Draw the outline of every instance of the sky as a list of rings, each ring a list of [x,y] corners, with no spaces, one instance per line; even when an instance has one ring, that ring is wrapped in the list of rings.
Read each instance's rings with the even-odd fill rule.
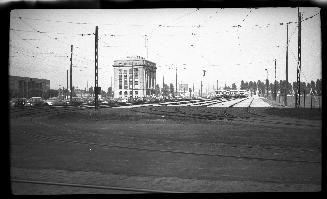
[[[178,76],[178,83],[188,84],[198,90],[202,81],[205,89],[214,90],[218,79],[218,87],[235,83],[239,88],[241,80],[248,81],[266,80],[268,71],[268,81],[273,82],[275,78],[275,67],[274,62],[276,58],[276,80],[286,80],[286,22],[294,22],[289,24],[289,53],[288,57],[289,73],[289,82],[296,81],[296,74],[298,46],[297,8],[285,8],[203,8],[197,9],[193,8],[177,9],[170,8],[162,9],[84,9],[58,9],[54,10],[38,9],[19,9],[11,11],[10,24],[10,40],[9,75],[49,79],[51,90],[66,86],[66,72],[70,66],[71,45],[73,45],[73,86],[83,89],[88,85],[94,87],[95,27],[99,28],[98,52],[99,78],[99,86],[106,91],[111,84],[111,77],[113,78],[113,66],[114,60],[124,59],[128,56],[141,56],[157,64],[157,83],[162,88],[162,80],[164,75],[165,83],[175,83],[176,67]],[[309,82],[321,78],[321,35],[320,8],[300,7],[300,11],[303,15],[301,38],[301,81]],[[203,69],[207,72],[203,77]]]

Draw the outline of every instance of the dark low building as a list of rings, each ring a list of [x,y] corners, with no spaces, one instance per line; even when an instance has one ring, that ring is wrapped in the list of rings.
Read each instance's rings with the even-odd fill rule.
[[[9,94],[10,98],[26,98],[37,97],[48,98],[50,87],[50,81],[51,80],[26,77],[14,76],[9,76]]]

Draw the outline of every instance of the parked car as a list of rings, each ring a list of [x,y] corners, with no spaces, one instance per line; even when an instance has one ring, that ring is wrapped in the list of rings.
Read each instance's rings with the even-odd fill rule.
[[[17,98],[12,98],[9,103],[10,105],[10,107],[14,107],[17,100]]]
[[[17,107],[24,107],[26,105],[27,101],[27,99],[25,98],[19,98],[15,100],[14,106]]]
[[[52,97],[54,98],[51,98],[45,101],[45,105],[52,106],[65,106],[66,104],[66,102],[56,97]]]
[[[108,106],[113,107],[118,107],[119,105],[117,104],[119,103],[114,100],[108,99],[106,99],[100,102],[102,103],[100,105]]]
[[[69,102],[69,105],[74,106],[79,106],[83,104],[83,100],[81,98],[77,97],[73,97],[71,102]]]
[[[89,98],[86,103],[88,106],[95,106],[95,102],[94,98],[92,99],[93,98]]]
[[[144,104],[144,102],[142,98],[138,98],[134,99],[135,100],[131,103],[135,105]]]
[[[40,97],[34,97],[30,98],[26,103],[25,106],[42,106],[46,105],[45,101]]]
[[[129,100],[126,98],[118,98],[117,101],[118,105],[124,106],[131,105],[131,103],[127,101]]]

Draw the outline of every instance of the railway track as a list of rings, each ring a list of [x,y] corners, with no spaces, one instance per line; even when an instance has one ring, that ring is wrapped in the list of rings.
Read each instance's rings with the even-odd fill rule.
[[[112,190],[128,192],[137,193],[183,193],[181,192],[172,191],[160,190],[147,189],[139,188],[125,187],[109,186],[105,186],[86,184],[64,183],[60,182],[42,181],[31,180],[21,179],[11,179],[11,182],[14,183],[34,184],[41,185],[55,186],[64,187],[73,187],[89,189],[104,190]]]
[[[82,140],[78,140],[70,138],[61,136],[47,136],[29,132],[23,131],[26,134],[37,140],[42,141],[58,142],[70,144],[80,144],[88,146],[97,147],[104,149],[115,148],[131,150],[151,152],[167,153],[176,154],[190,155],[199,156],[224,157],[229,158],[246,159],[250,160],[273,161],[284,162],[307,163],[315,164],[319,164],[322,162],[320,161],[301,160],[297,159],[283,159],[271,158],[259,157],[255,157],[240,155],[230,155],[215,153],[205,153],[183,150],[179,150],[163,149],[147,147],[143,146],[144,147],[138,147],[134,146],[124,145],[113,143],[103,143],[87,142]],[[238,146],[233,145],[233,149]],[[247,147],[251,148],[254,146],[249,146]]]
[[[22,108],[18,108],[12,109],[10,111],[10,116],[14,118],[24,117],[29,116],[44,116],[56,114],[72,112],[77,112],[85,109],[78,107],[26,107]]]
[[[246,144],[244,146],[250,149],[251,148],[259,147],[264,150],[268,149],[283,150],[291,150],[295,149],[299,151],[299,152],[312,151],[320,151],[320,147],[319,146],[316,150],[308,149],[305,147],[296,147],[286,146],[282,147],[280,146],[276,147],[272,145],[250,145]],[[68,129],[68,127],[66,126],[59,126],[56,124],[51,124],[45,123],[35,120],[31,121],[35,124],[43,126],[46,128],[56,128],[56,129],[64,131]],[[156,141],[160,142],[164,141],[165,142],[172,143],[171,139],[174,142],[179,142],[174,139],[168,138],[167,138],[163,140],[158,138],[150,138],[142,137],[140,138],[145,141],[149,141],[150,143],[155,140]],[[136,140],[140,137],[128,135],[129,136],[122,135],[118,135],[118,137],[131,139],[135,141]],[[69,129],[69,131],[72,131],[75,136],[79,137],[81,133],[79,129]],[[196,145],[200,143],[198,142],[187,141],[187,143]],[[212,143],[215,144],[221,144],[223,145],[227,143],[223,142],[216,142],[216,141]],[[60,136],[56,136],[56,138],[60,138]],[[235,147],[235,144],[231,146]]]

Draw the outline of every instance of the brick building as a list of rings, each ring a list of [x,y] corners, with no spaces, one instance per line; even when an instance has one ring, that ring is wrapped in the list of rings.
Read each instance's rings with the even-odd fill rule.
[[[156,64],[150,61],[146,60],[142,57],[138,56],[132,56],[134,57],[129,57],[125,60],[115,60],[113,65],[114,69],[114,97],[116,98],[141,97],[148,96],[154,93],[156,82]]]
[[[39,97],[46,98],[49,93],[50,87],[50,80],[34,78],[27,77],[13,76],[9,76],[9,92],[10,98],[24,98]]]

